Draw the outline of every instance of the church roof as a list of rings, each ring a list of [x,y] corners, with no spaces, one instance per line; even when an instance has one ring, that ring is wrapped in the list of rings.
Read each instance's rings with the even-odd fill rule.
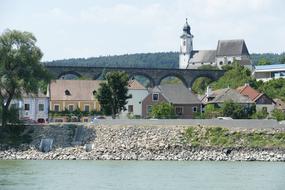
[[[191,57],[189,61],[191,63],[206,63],[215,62],[216,50],[194,50],[192,53]]]
[[[219,40],[218,43],[216,55],[219,56],[236,56],[245,55],[249,55],[249,53],[246,45],[244,40]]]

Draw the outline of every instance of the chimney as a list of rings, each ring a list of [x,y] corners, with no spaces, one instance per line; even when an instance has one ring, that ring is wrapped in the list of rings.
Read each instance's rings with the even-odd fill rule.
[[[212,90],[210,86],[207,86],[206,93],[206,97],[208,97],[212,94]]]

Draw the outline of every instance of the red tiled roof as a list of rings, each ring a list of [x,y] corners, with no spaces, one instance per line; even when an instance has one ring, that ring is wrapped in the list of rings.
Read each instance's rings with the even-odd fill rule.
[[[253,101],[255,101],[264,94],[262,93],[261,93],[254,89],[248,85],[243,85],[245,86],[238,87],[237,90],[240,94],[247,96]]]

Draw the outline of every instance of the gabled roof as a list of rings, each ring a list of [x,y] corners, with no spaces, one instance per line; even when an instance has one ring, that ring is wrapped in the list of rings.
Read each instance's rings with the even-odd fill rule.
[[[98,90],[100,86],[101,85],[98,85],[104,81],[96,80],[56,80],[51,82],[50,87],[50,100],[72,100],[77,101],[82,100],[87,101],[91,101],[95,100],[95,98],[93,92]],[[68,90],[70,94],[71,95],[66,95],[66,93],[64,93]]]
[[[244,84],[246,85],[237,88],[237,91],[241,94],[245,96],[247,96],[253,101],[255,101],[263,95],[263,93],[261,93],[251,87],[247,84]]]
[[[212,91],[211,95],[209,96],[213,98],[213,99],[206,103],[222,103],[228,101],[232,101],[236,103],[245,104],[249,104],[254,103],[250,98],[241,94],[236,90],[235,89],[225,88],[226,89],[221,89],[214,91]],[[203,100],[205,100],[206,96],[204,96]]]
[[[215,62],[216,50],[194,50],[196,51],[192,51],[192,53],[191,57],[189,61],[191,63],[206,63]]]
[[[129,80],[128,89],[131,90],[146,90],[146,88],[140,83],[136,80],[131,80],[130,82]]]
[[[274,99],[274,101],[276,104],[276,108],[278,109],[285,110],[285,102],[284,102],[280,99]]]
[[[233,56],[248,55],[249,57],[249,53],[246,45],[244,40],[240,39],[241,40],[219,40],[218,43],[216,55],[219,56]]]
[[[197,98],[198,97],[194,94],[187,88],[182,84],[162,84],[164,85],[160,85],[152,90],[154,92],[160,92],[170,103],[177,104],[201,104],[201,101]]]

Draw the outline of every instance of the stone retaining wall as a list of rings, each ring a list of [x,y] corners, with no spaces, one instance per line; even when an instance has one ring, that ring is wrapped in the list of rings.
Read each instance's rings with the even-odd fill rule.
[[[75,159],[98,160],[224,160],[239,161],[243,160],[276,161],[285,161],[285,150],[273,149],[267,150],[243,148],[228,149],[218,148],[194,148],[189,144],[185,143],[183,134],[186,128],[182,126],[152,126],[148,127],[138,126],[90,126],[85,128],[84,141],[81,146],[72,146],[72,142],[57,141],[56,147],[51,152],[45,153],[39,152],[37,148],[38,140],[34,140],[32,144],[23,146],[17,149],[14,148],[0,151],[0,159],[58,159],[60,160],[65,159],[75,160]],[[93,144],[93,150],[87,152],[83,145],[87,143]],[[59,134],[66,134],[70,135],[69,129],[63,127],[64,132]],[[70,138],[64,137],[60,137],[67,140]],[[46,137],[51,137],[48,135],[43,135]],[[52,136],[56,139],[59,137]],[[56,133],[50,133],[54,135]]]

